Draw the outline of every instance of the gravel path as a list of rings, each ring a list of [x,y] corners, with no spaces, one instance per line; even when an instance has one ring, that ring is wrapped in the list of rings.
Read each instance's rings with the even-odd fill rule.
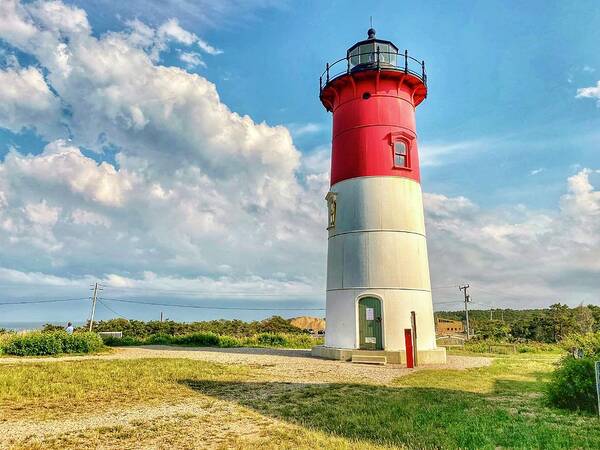
[[[140,347],[120,347],[112,354],[87,356],[71,356],[56,358],[0,358],[0,364],[29,363],[51,363],[64,361],[137,359],[144,358],[183,358],[229,364],[239,364],[260,367],[268,378],[293,382],[323,383],[344,381],[349,382],[365,382],[375,384],[388,384],[395,378],[420,370],[443,368],[448,369],[463,369],[490,365],[493,359],[484,357],[448,356],[447,365],[431,365],[413,369],[408,369],[400,365],[389,364],[384,366],[360,364],[314,358],[310,356],[310,350],[299,350],[256,348],[233,348],[227,349],[160,346],[144,346]]]

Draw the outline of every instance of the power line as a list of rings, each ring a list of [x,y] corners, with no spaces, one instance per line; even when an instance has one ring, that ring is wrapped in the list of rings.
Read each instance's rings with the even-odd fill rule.
[[[177,307],[186,308],[220,310],[237,310],[260,311],[277,311],[281,310],[294,311],[299,311],[303,310],[310,311],[322,311],[326,308],[285,308],[281,307],[261,308],[228,307],[227,307],[196,305],[187,305],[171,303],[148,302],[146,301],[132,300],[112,298],[103,298],[104,301],[113,301],[127,303],[155,306]]]
[[[66,285],[44,284],[21,283],[15,282],[9,283],[0,283],[0,287],[11,287],[20,286],[34,288],[53,289],[51,288],[64,289],[79,289],[84,290],[86,285]]]
[[[104,308],[122,318],[128,320],[127,318],[110,307],[103,302],[102,299],[98,298],[98,301]]]
[[[8,305],[31,304],[41,304],[46,303],[65,302],[76,301],[87,300],[90,298],[85,298],[63,299],[38,300],[28,301],[24,301],[4,302],[0,302],[0,306],[4,305]]]
[[[151,292],[168,293],[197,296],[203,294],[208,294],[212,296],[230,295],[235,296],[250,296],[257,297],[266,296],[275,297],[279,296],[294,297],[304,297],[313,294],[309,293],[278,293],[237,291],[218,291],[216,292],[212,290],[189,290],[169,289],[134,287],[122,287],[110,285],[103,285],[104,287],[108,287],[114,290],[135,290]]]

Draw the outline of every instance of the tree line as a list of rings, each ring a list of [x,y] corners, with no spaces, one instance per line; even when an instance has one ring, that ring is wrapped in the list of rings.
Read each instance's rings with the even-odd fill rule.
[[[548,343],[560,342],[567,336],[574,333],[584,333],[600,331],[600,306],[590,305],[582,305],[572,308],[565,304],[557,303],[545,309],[531,309],[523,310],[505,309],[483,310],[469,310],[471,328],[476,336],[483,339],[536,341]],[[436,318],[440,318],[465,321],[465,311],[441,311],[435,313]]]
[[[279,316],[274,316],[260,321],[245,322],[240,320],[217,320],[187,323],[168,320],[162,321],[152,321],[130,320],[120,318],[94,322],[93,330],[98,332],[109,331],[123,331],[123,336],[130,337],[143,338],[152,335],[181,335],[200,332],[237,337],[247,337],[263,333],[276,333],[299,334],[305,333],[305,331],[293,325],[287,320]],[[47,324],[43,329],[47,331],[62,329],[62,326]],[[82,331],[89,328],[89,323],[82,327]]]

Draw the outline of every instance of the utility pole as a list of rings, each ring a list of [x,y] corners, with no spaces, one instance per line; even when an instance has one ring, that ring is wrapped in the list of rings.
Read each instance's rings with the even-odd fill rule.
[[[160,317],[160,321],[162,324],[163,320],[163,313],[161,310]]]
[[[470,286],[467,284],[463,286],[459,286],[459,290],[463,291],[464,295],[465,311],[466,321],[466,323],[467,341],[470,337],[470,327],[468,309],[468,304],[471,300],[470,301],[470,296],[467,291]]]
[[[102,289],[97,281],[95,283],[92,288],[93,292],[92,299],[92,306],[90,319],[89,326],[89,331],[91,332],[92,330],[94,319],[96,304],[97,300],[98,292],[102,290]]]

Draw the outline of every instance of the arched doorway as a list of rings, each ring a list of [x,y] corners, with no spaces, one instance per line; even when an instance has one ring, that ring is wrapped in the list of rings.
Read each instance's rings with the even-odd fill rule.
[[[358,303],[359,327],[359,348],[366,350],[383,350],[382,327],[382,315],[381,300],[374,297],[362,297]]]

